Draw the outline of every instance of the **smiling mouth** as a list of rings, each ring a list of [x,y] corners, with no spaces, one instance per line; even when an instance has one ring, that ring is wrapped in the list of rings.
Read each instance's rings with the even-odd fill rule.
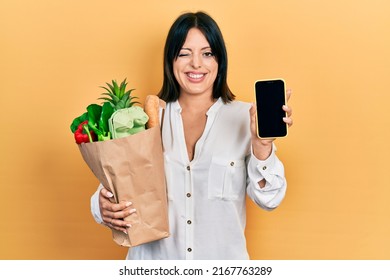
[[[187,73],[187,76],[192,79],[199,79],[203,78],[206,74],[202,73]]]

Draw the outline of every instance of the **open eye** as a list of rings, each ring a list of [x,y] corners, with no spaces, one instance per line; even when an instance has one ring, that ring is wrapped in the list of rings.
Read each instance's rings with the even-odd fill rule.
[[[214,53],[210,51],[206,52],[203,54],[205,57],[213,57],[214,55]]]

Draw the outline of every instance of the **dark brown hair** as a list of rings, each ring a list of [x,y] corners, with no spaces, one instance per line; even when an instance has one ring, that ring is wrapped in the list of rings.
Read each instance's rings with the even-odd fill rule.
[[[207,14],[203,12],[199,12],[195,13],[186,13],[179,16],[170,28],[166,41],[164,51],[164,78],[162,87],[159,93],[160,98],[167,102],[175,101],[178,99],[180,92],[180,87],[174,76],[173,69],[173,63],[177,58],[181,49],[185,42],[188,33],[191,28],[196,28],[200,30],[206,38],[218,63],[218,73],[213,88],[213,98],[217,99],[217,98],[221,97],[224,103],[228,103],[235,99],[235,95],[232,93],[227,84],[227,69],[228,61],[226,48],[222,34],[216,22]]]

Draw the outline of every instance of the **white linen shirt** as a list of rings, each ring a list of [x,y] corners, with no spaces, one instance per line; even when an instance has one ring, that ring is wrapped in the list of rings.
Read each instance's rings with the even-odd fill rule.
[[[257,204],[264,209],[269,210],[276,208],[285,196],[286,184],[283,165],[275,154],[276,150],[274,144],[271,155],[264,161],[258,160],[251,151],[250,115],[249,114],[250,104],[238,101],[225,104],[219,98],[208,111],[206,125],[202,135],[196,144],[194,159],[190,162],[186,148],[180,105],[178,101],[167,104],[163,120],[162,131],[168,199],[170,236],[164,239],[140,245],[129,249],[126,259],[249,259],[244,232],[246,223],[246,193]],[[103,223],[100,213],[98,199],[100,186],[91,199],[91,208],[93,216],[98,223]],[[258,182],[263,179],[267,180],[265,187],[260,189]]]

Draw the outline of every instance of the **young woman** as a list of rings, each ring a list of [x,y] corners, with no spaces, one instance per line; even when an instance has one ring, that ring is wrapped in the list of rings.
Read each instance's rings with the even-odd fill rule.
[[[284,198],[286,190],[286,182],[283,165],[275,153],[276,149],[272,140],[261,140],[256,135],[255,119],[256,110],[251,104],[237,101],[227,85],[227,56],[225,44],[218,25],[210,16],[202,12],[182,14],[173,24],[168,34],[164,54],[164,81],[159,97],[167,102],[162,128],[162,133],[168,194],[170,237],[131,248],[127,254],[127,259],[248,259],[245,236],[246,208],[245,199],[247,194],[257,205],[267,210],[275,209]],[[97,222],[125,232],[127,225],[123,218],[133,214],[136,210],[131,207],[131,202],[112,203],[107,199],[113,195],[100,186],[91,199],[92,212]],[[284,106],[288,116],[284,120],[288,125],[292,125],[291,108]]]

